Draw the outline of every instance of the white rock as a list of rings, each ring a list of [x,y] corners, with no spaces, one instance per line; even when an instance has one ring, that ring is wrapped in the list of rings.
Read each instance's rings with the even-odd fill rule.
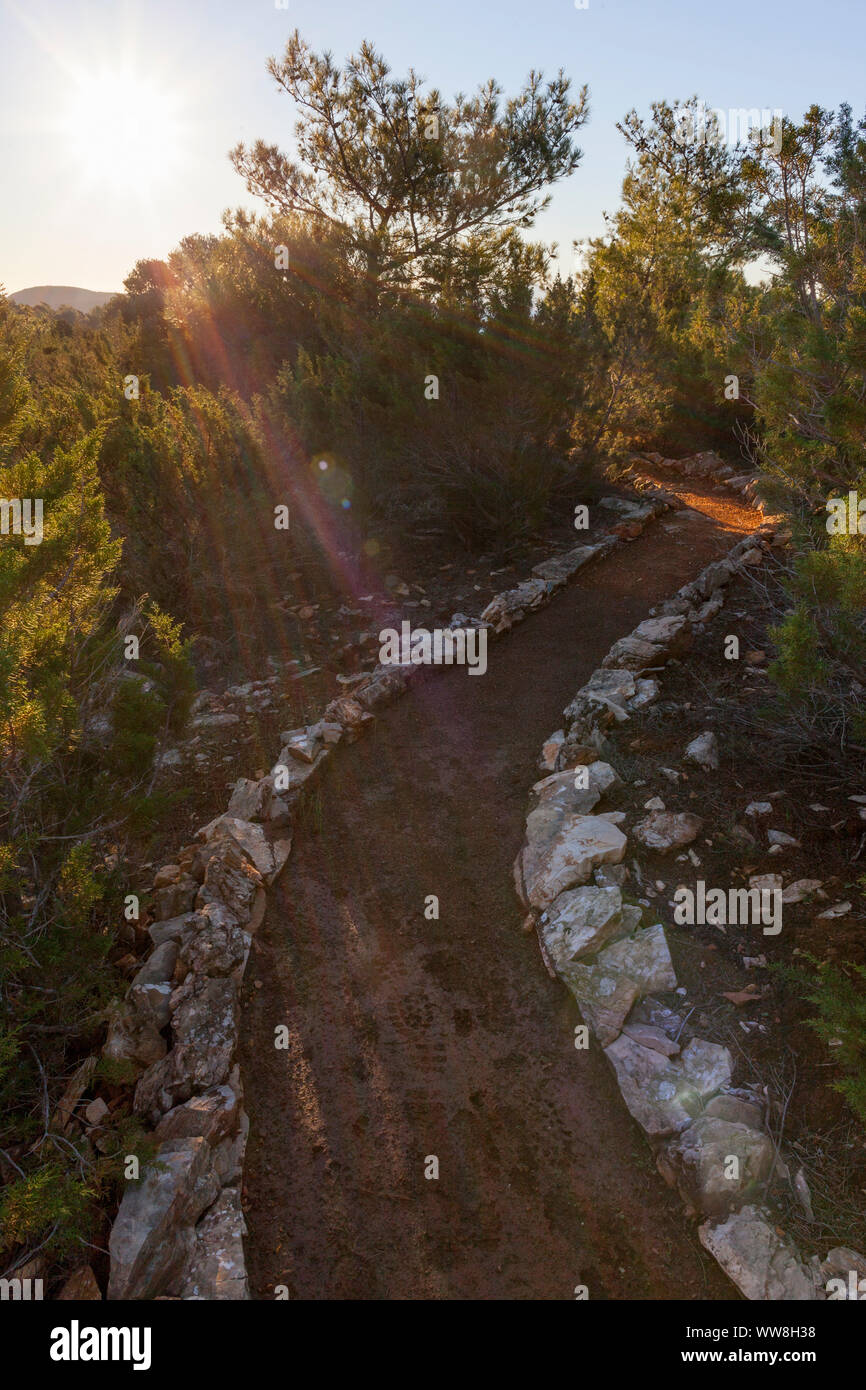
[[[206,1300],[241,1301],[249,1298],[244,1256],[243,1239],[247,1232],[238,1188],[228,1187],[222,1190],[214,1203],[201,1219],[195,1229],[195,1242],[180,1280],[180,1297],[185,1300]]]
[[[663,811],[652,811],[650,815],[635,825],[632,832],[637,840],[647,848],[662,853],[687,845],[697,837],[703,825],[701,818],[689,812],[678,813]]]
[[[720,1224],[704,1223],[699,1229],[700,1241],[716,1259],[747,1299],[754,1301],[809,1301],[815,1298],[814,1284],[795,1247],[784,1238],[779,1236],[767,1216],[758,1207],[747,1205]]]
[[[262,875],[266,878],[274,871],[275,863],[272,849],[266,838],[263,826],[225,814],[216,818],[199,832],[207,842],[221,838],[228,838],[234,841],[249,858]]]
[[[599,949],[610,939],[623,931],[621,893],[618,887],[601,888],[587,885],[560,894],[540,919],[539,928],[553,964],[559,969]]]
[[[615,713],[623,713],[626,703],[634,696],[636,688],[634,676],[631,671],[621,668],[595,670],[589,680],[581,689],[580,694],[587,695],[611,707]]]
[[[843,901],[835,904],[818,915],[817,920],[827,920],[837,918],[845,915],[851,910],[852,904],[847,901]]]
[[[110,1300],[151,1299],[162,1293],[178,1271],[191,1244],[191,1228],[201,1211],[213,1201],[219,1188],[213,1169],[209,1146],[204,1138],[169,1140],[160,1146],[155,1162],[145,1165],[140,1182],[127,1184],[118,1214],[113,1225],[109,1242],[111,1261],[108,1296]]]
[[[822,880],[804,878],[793,882],[786,887],[782,893],[781,901],[786,904],[798,903],[822,887]]]
[[[625,1023],[622,1032],[641,1046],[657,1051],[666,1056],[675,1056],[680,1050],[679,1044],[671,1039],[659,1028],[649,1024],[637,1023]]]
[[[775,1150],[768,1135],[749,1126],[705,1113],[674,1139],[659,1158],[659,1167],[666,1179],[675,1183],[683,1198],[691,1208],[708,1215],[723,1216],[736,1202],[770,1175]],[[737,1159],[736,1164],[730,1165],[731,1158]]]
[[[708,771],[715,770],[719,768],[718,746],[715,733],[709,730],[703,732],[695,738],[687,745],[684,756],[686,760],[695,764]]]
[[[595,867],[601,864],[622,862],[627,842],[626,836],[616,827],[600,817],[567,813],[550,829],[550,833],[527,842],[518,856],[515,867],[515,879],[518,892],[524,902],[535,907],[547,907],[563,890],[586,883]]]
[[[751,803],[746,807],[745,814],[750,817],[754,818],[771,814],[773,809],[771,802],[767,801],[760,802],[756,801]]]
[[[757,889],[761,892],[771,892],[769,893],[781,892],[782,888],[782,876],[775,874],[763,874],[749,876],[749,885],[750,889]]]
[[[768,836],[768,841],[771,845],[782,848],[801,848],[800,841],[786,832],[771,829],[767,832]]]
[[[545,741],[539,763],[542,770],[548,772],[554,772],[557,756],[565,737],[564,730],[560,729],[551,735],[549,739]]]
[[[659,1137],[684,1130],[698,1115],[709,1096],[730,1082],[732,1062],[728,1049],[697,1039],[691,1041],[680,1057],[668,1058],[654,1049],[643,1047],[623,1033],[604,1051],[615,1068],[622,1095],[632,1115],[650,1136]]]
[[[628,710],[636,711],[653,703],[658,697],[660,690],[659,682],[650,678],[638,678],[635,682],[635,694],[628,702]]]

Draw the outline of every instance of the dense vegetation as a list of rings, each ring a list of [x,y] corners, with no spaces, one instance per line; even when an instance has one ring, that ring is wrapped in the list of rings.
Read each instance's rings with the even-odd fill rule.
[[[505,102],[495,83],[449,104],[412,74],[397,81],[370,46],[340,69],[293,37],[271,75],[298,103],[298,163],[262,143],[232,152],[235,168],[267,207],[260,216],[227,212],[221,236],[188,235],[166,261],[139,260],[119,297],[89,317],[17,308],[0,296],[0,473],[3,497],[44,499],[44,542],[0,536],[0,972],[1,1248],[15,1265],[33,1248],[58,1257],[92,1233],[91,1207],[114,1177],[113,1158],[76,1148],[51,1123],[58,1097],[81,1057],[96,1049],[117,978],[112,967],[124,921],[118,859],[128,835],[145,833],[166,810],[153,776],[153,753],[190,707],[196,643],[241,653],[252,671],[259,656],[245,618],[328,533],[356,546],[372,526],[436,538],[470,552],[507,550],[636,449],[678,453],[711,446],[760,468],[764,494],[790,517],[796,546],[774,668],[783,726],[820,757],[866,748],[861,679],[866,655],[862,537],[827,534],[826,500],[866,486],[866,122],[811,107],[800,124],[785,119],[780,147],[683,142],[676,107],[658,102],[647,120],[632,111],[620,125],[630,153],[621,206],[575,276],[555,275],[553,250],[526,238],[553,185],[576,171],[588,97],[532,73],[520,95]],[[279,503],[311,522],[285,539],[272,524]],[[128,659],[128,635],[140,639],[139,659]]]

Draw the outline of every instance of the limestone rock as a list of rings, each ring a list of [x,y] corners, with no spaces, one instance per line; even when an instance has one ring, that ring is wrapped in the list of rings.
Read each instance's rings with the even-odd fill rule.
[[[785,904],[792,904],[800,902],[822,887],[822,880],[800,879],[789,884],[782,892],[781,901]]]
[[[653,509],[650,505],[615,496],[607,496],[599,499],[598,505],[608,510],[612,510],[628,520],[646,520],[652,515]]]
[[[627,702],[628,711],[634,712],[650,705],[657,699],[660,692],[660,687],[658,681],[648,678],[639,678],[635,680],[635,693]]]
[[[227,838],[233,841],[248,857],[262,876],[266,878],[274,869],[274,860],[273,853],[262,826],[225,814],[212,821],[200,832],[208,842],[213,839]]]
[[[230,974],[245,962],[251,936],[239,926],[233,913],[222,904],[213,902],[198,910],[189,921],[180,940],[179,960],[184,970],[200,976],[225,976]]]
[[[338,723],[344,730],[357,731],[374,720],[375,716],[368,711],[353,697],[337,697],[327,705],[324,714],[324,720],[329,723]]]
[[[544,744],[539,762],[540,770],[551,773],[556,769],[557,757],[565,737],[564,731],[561,729],[554,732]]]
[[[699,1114],[709,1096],[730,1082],[732,1061],[726,1048],[694,1038],[677,1058],[668,1058],[654,1049],[643,1047],[624,1033],[604,1049],[616,1072],[621,1092],[632,1115],[651,1137],[661,1137],[685,1129]]]
[[[598,553],[600,547],[593,545],[576,546],[562,555],[554,556],[534,566],[531,574],[536,578],[561,585],[566,582]]]
[[[676,980],[662,926],[655,926],[613,942],[598,953],[590,963],[563,961],[560,973],[576,998],[582,1014],[603,1046],[607,1047],[617,1038],[635,1002],[647,993],[674,988]]]
[[[815,1288],[810,1274],[793,1245],[778,1234],[766,1215],[755,1205],[746,1205],[717,1225],[707,1221],[699,1229],[700,1241],[714,1257],[747,1299],[755,1301],[809,1301],[815,1299]]]
[[[528,610],[539,606],[548,595],[552,581],[537,578],[522,582],[514,589],[496,595],[480,614],[482,622],[489,624],[495,633],[507,631],[516,621],[520,621]]]
[[[689,812],[655,811],[634,826],[633,833],[636,839],[647,848],[657,852],[664,853],[691,843],[701,831],[703,822],[701,818]]]
[[[194,729],[203,728],[217,728],[231,726],[240,723],[240,717],[236,714],[229,712],[224,712],[199,716],[191,721],[190,727]]]
[[[167,1112],[160,1121],[154,1133],[154,1138],[158,1144],[171,1139],[204,1138],[212,1148],[238,1131],[240,1108],[237,1096],[230,1085],[225,1084],[211,1088]]]
[[[593,879],[596,885],[601,888],[617,887],[621,889],[624,885],[628,878],[628,867],[623,864],[605,864],[600,866],[593,871]]]
[[[559,895],[539,920],[539,929],[552,962],[557,969],[596,951],[622,929],[622,900],[620,890],[615,887],[605,888],[582,886]]]
[[[636,693],[636,683],[632,672],[624,668],[601,669],[595,671],[579,693],[583,696],[588,697],[608,706],[612,711],[616,720],[622,723],[628,716],[627,712]]]
[[[163,866],[155,873],[153,881],[153,889],[157,890],[169,885],[176,883],[182,876],[182,872],[181,867],[177,864],[168,864]]]
[[[735,572],[736,568],[735,562],[728,557],[708,566],[701,574],[696,584],[703,598],[708,598],[715,593],[717,589],[729,583]]]
[[[559,816],[545,818],[536,824],[537,834],[525,843],[515,863],[515,879],[518,893],[524,903],[539,908],[547,907],[563,890],[585,883],[596,866],[605,863],[619,863],[623,857],[627,841],[625,835],[615,826],[600,817],[565,812]]]
[[[136,1089],[134,1107],[137,1113],[149,1116],[156,1123],[161,1114],[194,1094],[222,1084],[227,1078],[236,1047],[239,1013],[236,985],[232,978],[195,978],[174,992],[172,999],[172,1025],[175,1041],[171,1052],[142,1076]]]
[[[680,1050],[679,1044],[668,1037],[662,1029],[650,1024],[638,1022],[626,1022],[622,1029],[623,1033],[641,1046],[657,1051],[666,1056],[675,1056]]]
[[[706,624],[712,620],[724,605],[724,597],[721,593],[717,593],[698,607],[689,609],[687,614],[689,621],[693,624]]]
[[[198,886],[197,880],[184,873],[177,881],[167,884],[154,892],[154,915],[157,920],[171,919],[192,909]]]
[[[773,1145],[768,1135],[747,1126],[715,1116],[705,1114],[677,1136],[659,1156],[659,1166],[666,1179],[677,1187],[688,1207],[709,1216],[721,1216],[754,1195],[754,1189],[768,1179],[773,1163]]]
[[[663,927],[659,923],[634,933],[610,944],[597,956],[597,965],[603,969],[627,974],[637,982],[640,996],[676,989],[676,977]]]
[[[858,1282],[866,1277],[866,1257],[855,1250],[845,1247],[833,1247],[819,1267],[822,1279],[839,1278],[849,1280],[850,1272],[854,1271]]]
[[[398,667],[375,671],[370,681],[357,688],[354,696],[366,711],[374,711],[390,703],[404,693],[407,687],[407,678]]]
[[[616,642],[603,660],[602,666],[623,667],[638,672],[663,663],[662,650],[649,641],[630,634]]]
[[[133,979],[130,988],[131,1001],[142,1016],[151,1020],[158,1031],[164,1028],[169,1020],[169,1000],[172,988],[171,984],[178,952],[177,944],[170,938],[155,948],[146,962]]]
[[[666,661],[674,656],[680,656],[690,649],[691,643],[690,627],[687,618],[681,615],[669,615],[646,619],[635,628],[633,635],[642,641],[650,642],[662,651]]]
[[[280,736],[281,740],[288,750],[289,754],[298,761],[308,764],[314,762],[320,747],[320,735],[318,726],[314,725],[284,732]]]
[[[175,917],[152,923],[148,928],[148,932],[154,945],[160,946],[167,941],[179,941],[184,928],[194,914],[190,912]]]
[[[214,1165],[222,1187],[242,1182],[245,1152],[249,1129],[249,1119],[245,1111],[240,1110],[238,1131],[233,1135],[228,1136],[217,1144],[214,1150]]]
[[[100,1126],[110,1112],[108,1106],[102,1098],[98,1097],[88,1103],[84,1111],[84,1117],[88,1126],[95,1127]]]
[[[185,1300],[247,1300],[249,1295],[244,1256],[243,1239],[247,1229],[242,1210],[239,1190],[233,1187],[223,1189],[214,1203],[200,1220],[195,1231],[195,1242],[183,1273],[178,1295]]]
[[[783,848],[801,848],[800,841],[786,832],[770,829],[767,833],[768,843]]]
[[[683,614],[670,614],[645,620],[629,635],[615,643],[602,662],[604,668],[624,667],[633,671],[640,671],[648,667],[662,665],[673,657],[683,655],[691,647],[692,638],[689,622]]]
[[[747,1100],[738,1095],[722,1093],[709,1100],[705,1114],[760,1131],[763,1130],[762,1108],[753,1100]]]
[[[620,778],[612,766],[599,758],[590,764],[582,765],[584,771],[579,775],[575,769],[563,770],[544,778],[533,784],[532,791],[537,800],[538,806],[555,806],[561,811],[588,814],[606,792],[620,785]],[[586,788],[575,784],[586,781]]]
[[[241,925],[249,923],[254,913],[258,895],[264,886],[262,876],[241,847],[232,839],[224,839],[214,843],[204,874],[204,880],[196,898],[196,907],[203,907],[210,903],[222,904],[230,910]]]
[[[276,794],[289,805],[295,805],[306,785],[316,780],[322,765],[330,756],[330,750],[327,746],[319,748],[313,760],[309,762],[298,759],[294,754],[295,745],[288,744],[281,749],[279,758],[265,781],[273,782]],[[370,722],[375,717],[369,714],[364,717]]]
[[[684,756],[686,760],[708,771],[717,770],[719,766],[718,745],[715,733],[709,730],[703,732],[695,738],[687,745]]]
[[[341,740],[343,736],[343,728],[339,722],[330,722],[324,719],[309,727],[310,731],[318,738],[320,738],[326,747],[336,746]]]
[[[601,747],[596,746],[597,742],[603,746],[605,742],[603,738],[596,740],[591,733],[587,736],[582,727],[578,726],[564,737],[555,761],[555,770],[565,770],[578,766],[589,766],[601,756]],[[596,704],[595,709],[609,716],[610,712]]]
[[[111,1264],[108,1289],[108,1300],[153,1299],[164,1291],[182,1265],[191,1245],[189,1229],[217,1195],[218,1187],[207,1142],[200,1137],[168,1141],[159,1148],[156,1162],[147,1165],[139,1182],[127,1186],[109,1241]]]
[[[654,997],[648,996],[637,1004],[628,1021],[629,1029],[634,1025],[643,1025],[659,1031],[671,1042],[678,1044],[677,1051],[690,1037],[687,1024],[681,1016],[661,1003]]]
[[[289,801],[275,792],[273,775],[257,780],[240,778],[235,784],[229,801],[227,815],[243,821],[282,824],[288,823],[291,817]]]
[[[623,1022],[628,1015],[638,995],[638,984],[627,975],[575,964],[562,974],[577,1001],[583,1018],[604,1048],[614,1042],[620,1033]]]

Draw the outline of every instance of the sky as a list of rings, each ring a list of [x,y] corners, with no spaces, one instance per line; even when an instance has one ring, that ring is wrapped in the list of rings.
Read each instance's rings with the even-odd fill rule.
[[[676,102],[696,93],[709,107],[778,109],[796,119],[812,101],[833,108],[846,99],[862,114],[866,11],[863,0],[753,0],[749,5],[695,0],[589,0],[584,9],[567,0],[172,0],[0,0],[0,283],[9,291],[52,283],[116,292],[138,258],[165,256],[186,234],[218,231],[223,208],[258,206],[230,165],[227,151],[240,140],[264,139],[291,150],[294,119],[290,98],[278,92],[264,69],[268,56],[280,54],[294,26],[313,47],[343,59],[368,37],[399,75],[411,66],[449,97],[494,76],[508,95],[518,91],[531,67],[552,76],[561,66],[577,88],[589,84],[591,117],[578,139],[585,156],[575,174],[555,188],[552,204],[535,225],[534,237],[559,243],[561,265],[572,267],[571,242],[603,233],[603,212],[616,210],[628,150],[615,125],[632,106],[645,114],[654,98]]]

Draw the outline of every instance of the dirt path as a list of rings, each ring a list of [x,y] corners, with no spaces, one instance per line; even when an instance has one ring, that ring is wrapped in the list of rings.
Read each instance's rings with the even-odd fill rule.
[[[292,856],[254,947],[246,974],[243,1066],[251,1126],[245,1178],[249,1268],[255,1297],[270,1298],[277,1283],[302,1299],[570,1299],[582,1283],[594,1299],[724,1299],[736,1293],[706,1254],[658,1175],[599,1049],[579,1053],[572,1044],[579,1013],[563,986],[546,975],[534,935],[525,936],[510,878],[541,743],[560,724],[561,710],[613,642],[757,521],[753,511],[691,491],[688,498],[714,519],[669,515],[607,561],[602,561],[490,651],[487,676],[471,677],[463,670],[426,676],[354,747],[340,751],[323,780],[315,812],[297,832]],[[275,1025],[288,1024],[291,1049],[278,1052],[273,1041]],[[424,920],[428,894],[439,896],[440,919]],[[438,1157],[439,1180],[425,1179],[425,1159]]]

